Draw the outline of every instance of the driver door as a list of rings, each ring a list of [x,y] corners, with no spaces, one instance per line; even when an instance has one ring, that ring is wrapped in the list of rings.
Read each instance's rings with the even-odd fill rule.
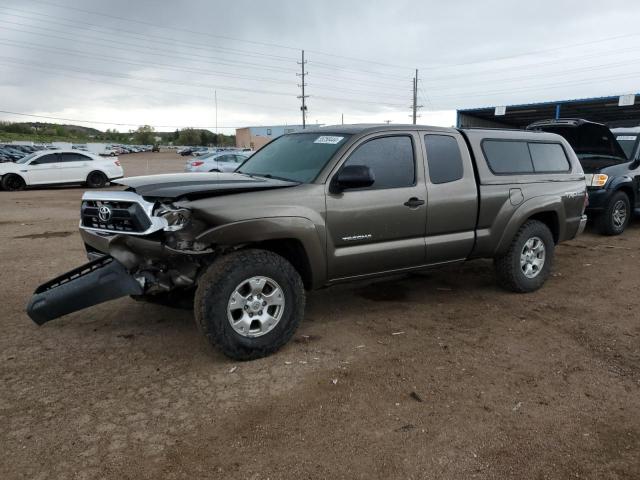
[[[52,153],[43,155],[33,160],[27,165],[25,167],[27,179],[30,185],[47,184],[51,184],[60,182],[61,157],[61,153]]]
[[[418,168],[420,156],[420,140],[412,133],[396,133],[367,137],[354,146],[333,176],[337,175],[342,167],[349,165],[363,165],[369,167],[375,179],[372,186],[359,189],[345,190],[340,193],[327,192],[326,202],[327,210],[327,247],[329,280],[337,280],[402,269],[423,265],[426,257],[426,186],[422,167]]]

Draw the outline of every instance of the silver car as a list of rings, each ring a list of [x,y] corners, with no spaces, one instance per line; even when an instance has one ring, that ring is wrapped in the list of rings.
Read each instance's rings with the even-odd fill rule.
[[[248,152],[216,152],[191,159],[185,163],[185,172],[233,172],[249,157]]]

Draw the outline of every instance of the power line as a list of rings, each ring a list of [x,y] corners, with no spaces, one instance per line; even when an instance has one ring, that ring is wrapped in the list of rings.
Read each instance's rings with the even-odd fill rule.
[[[49,5],[59,8],[81,12],[86,14],[100,16],[130,23],[150,26],[156,28],[161,28],[165,30],[171,30],[180,31],[191,35],[195,34],[213,38],[236,41],[249,44],[265,47],[278,48],[297,51],[297,48],[279,44],[242,39],[229,36],[217,35],[205,32],[164,25],[158,25],[151,22],[112,15],[107,13],[93,11],[65,5],[61,5],[56,3],[43,0],[31,0],[32,2]]]
[[[27,69],[70,78],[79,79],[85,81],[126,88],[127,89],[137,89],[145,91],[146,93],[138,96],[149,97],[154,98],[154,94],[160,93],[173,96],[181,96],[200,99],[210,101],[209,97],[202,95],[197,95],[179,92],[155,89],[151,90],[147,87],[117,83],[94,79],[76,75],[72,75],[68,73],[68,67],[50,66],[40,64],[37,66],[19,63],[19,59],[11,59],[11,57],[4,57],[0,56],[0,64],[16,66]],[[268,105],[252,102],[244,102],[232,99],[225,99],[226,103],[251,106],[252,107],[259,107],[271,110],[291,111],[290,109],[274,105]],[[81,73],[85,73],[84,71],[76,70]],[[160,97],[156,94],[155,97]]]
[[[234,64],[281,73],[286,72],[293,72],[293,69],[289,70],[278,67],[248,62],[235,61],[230,63],[225,60],[212,62],[212,61],[202,63],[207,63],[234,67]],[[146,55],[151,55],[164,57],[177,58],[183,60],[194,61],[183,55],[175,55],[150,52],[146,50],[139,50],[132,48],[124,42],[112,42],[115,43],[120,43],[127,46],[126,51],[140,53]],[[50,38],[55,38],[77,42],[77,39],[55,35],[26,31],[18,29],[12,27],[4,26],[3,29],[12,30]],[[74,52],[83,53],[94,59],[98,56],[105,58],[118,58],[103,54],[99,55],[91,52],[84,52],[77,50],[73,50]],[[101,47],[109,47],[108,45],[84,40],[82,44],[95,45]],[[157,66],[166,66],[172,69],[180,69],[166,64],[151,62],[146,62],[147,64]],[[36,44],[17,40],[5,39],[14,42],[42,46],[41,44]],[[228,75],[233,75],[226,72],[213,72],[216,74],[226,73]],[[268,79],[267,81],[282,81],[280,80]],[[53,47],[44,46],[50,49]]]
[[[0,110],[1,113],[13,115],[47,119],[81,123],[97,124],[104,125],[112,125],[129,127],[134,126],[148,125],[154,128],[175,128],[182,129],[187,128],[212,130],[215,127],[209,126],[199,126],[177,125],[151,125],[144,123],[121,123],[73,119],[60,117],[31,114]],[[245,128],[240,126],[221,126],[218,128],[227,129],[232,129]]]
[[[0,9],[15,11],[43,17],[48,20],[40,19],[13,13],[8,14],[12,16],[39,22],[56,24],[67,27],[81,27],[87,30],[98,33],[111,34],[115,31],[130,36],[136,37],[140,40],[174,46],[181,44],[189,48],[194,48],[207,51],[216,50],[230,54],[243,54],[241,55],[261,58],[269,58],[276,61],[295,62],[295,58],[272,54],[217,46],[208,44],[189,42],[172,38],[167,41],[167,36],[160,36],[147,33],[141,33],[110,26],[110,27],[89,23],[85,21],[81,22],[63,17],[26,10],[17,9],[13,7],[8,7],[0,6]],[[62,20],[66,23],[50,20],[51,18]]]
[[[265,47],[299,51],[299,48],[280,44],[243,39],[235,37],[212,34],[208,32],[203,32],[195,30],[189,30],[177,27],[164,25],[158,25],[151,22],[117,16],[102,12],[98,12],[79,8],[66,5],[62,5],[44,0],[31,0],[34,2],[69,10],[76,11],[91,15],[104,17],[127,22],[150,26],[156,28],[161,28],[164,30],[172,30],[209,37],[235,41]],[[340,58],[352,61],[356,61],[394,68],[408,69],[411,67],[405,67],[398,65],[390,64],[372,60],[346,56],[314,50],[313,53],[336,58]]]
[[[627,38],[640,35],[639,33],[628,33],[614,36],[591,40],[586,42],[582,42],[570,44],[563,43],[561,47],[557,47],[537,50],[515,54],[467,62],[463,62],[454,64],[447,64],[422,68],[429,70],[472,65],[512,59],[517,58],[559,51],[565,52],[570,48],[589,45]]]
[[[131,44],[101,37],[89,37],[95,40],[106,41],[125,46],[127,52],[137,52],[146,55],[152,55],[164,58],[168,57],[182,59],[191,61],[195,59],[201,62],[216,65],[222,65],[234,67],[234,64],[243,65],[274,71],[281,73],[286,72],[283,68],[270,65],[259,64],[219,58],[191,53],[187,53],[161,48],[145,46],[140,46],[146,50],[140,50],[132,48]],[[44,33],[37,31],[24,30],[5,26],[6,29],[17,31],[50,38],[56,38],[75,42],[77,38],[72,38]],[[44,27],[25,24],[6,20],[5,24],[10,24],[22,27],[31,28],[58,33],[58,30]],[[387,77],[387,75],[378,73],[368,70],[346,69],[342,67],[337,67],[348,72],[360,72]],[[107,45],[94,42],[87,42],[86,40],[83,42],[101,47],[107,47]],[[324,66],[319,68],[335,70],[333,67],[326,66],[331,64],[323,64]],[[376,85],[375,83],[356,79],[358,83],[369,83]],[[388,78],[395,78],[404,79],[404,77],[394,76]],[[53,22],[66,26],[70,25],[58,22]],[[159,53],[148,51],[149,49],[155,50]],[[328,78],[332,77],[320,75],[320,77]],[[262,56],[253,54],[254,58]],[[231,75],[227,71],[225,75]],[[398,88],[395,84],[392,88]],[[9,15],[17,16],[14,13]],[[21,16],[19,18],[29,18]],[[277,80],[267,80],[272,82]]]

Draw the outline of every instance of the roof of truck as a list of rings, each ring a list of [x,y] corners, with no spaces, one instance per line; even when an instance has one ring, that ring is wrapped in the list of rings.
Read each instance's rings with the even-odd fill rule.
[[[454,132],[456,128],[439,127],[423,125],[403,124],[359,124],[333,125],[318,127],[312,127],[289,134],[293,135],[306,133],[327,134],[331,133],[340,134],[358,134],[383,131],[395,131],[420,130],[427,129],[431,131]]]

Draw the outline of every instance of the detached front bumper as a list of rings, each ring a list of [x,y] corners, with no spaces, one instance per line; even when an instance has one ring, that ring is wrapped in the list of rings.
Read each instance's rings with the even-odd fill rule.
[[[27,306],[27,314],[36,324],[40,325],[70,313],[104,302],[128,295],[143,295],[143,287],[126,269],[121,263],[109,256],[104,256],[66,273],[50,281],[43,284],[36,289]]]

